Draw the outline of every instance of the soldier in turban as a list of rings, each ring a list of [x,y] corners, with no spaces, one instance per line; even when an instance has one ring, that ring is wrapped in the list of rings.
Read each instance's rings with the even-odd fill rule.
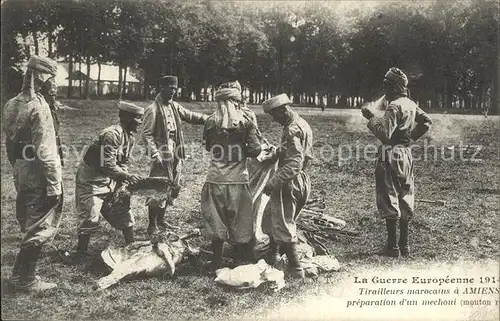
[[[255,157],[259,155],[261,148],[254,123],[246,117],[240,107],[241,97],[241,89],[233,83],[221,85],[215,96],[218,105],[217,109],[206,121],[204,129],[204,139],[207,151],[211,152],[212,158],[202,192],[201,203],[202,214],[206,228],[212,240],[212,250],[214,254],[210,268],[213,271],[217,270],[221,262],[223,245],[225,241],[231,242],[234,246],[240,262],[252,260],[252,251],[250,242],[253,236],[253,212],[251,192],[249,186],[249,176],[247,166],[247,157]]]
[[[144,122],[142,130],[142,138],[151,158],[150,177],[167,177],[180,186],[183,161],[185,157],[184,140],[182,128],[182,120],[191,124],[204,124],[209,115],[193,112],[183,107],[173,99],[178,89],[178,77],[167,75],[158,79],[158,85],[160,92],[156,97],[154,102],[145,109],[144,118]],[[170,225],[165,222],[166,202],[158,202],[152,198],[147,200],[149,215],[149,225],[147,230],[150,235],[157,233],[158,229],[163,230],[167,229]],[[177,197],[178,191],[172,196]]]
[[[55,236],[62,214],[59,205],[61,201],[62,185],[62,177],[61,160],[59,156],[53,119],[48,105],[41,93],[41,89],[53,80],[57,72],[57,65],[55,61],[44,57],[32,56],[28,62],[21,93],[7,102],[3,110],[3,116],[7,153],[9,161],[13,167],[15,188],[17,193],[16,206],[16,215],[23,234],[19,253],[16,258],[11,278],[12,285],[18,290],[29,291],[42,291],[56,287],[56,284],[41,281],[36,275],[36,265],[43,246],[47,241]]]
[[[279,253],[279,247],[282,247],[289,260],[290,266],[289,275],[298,278],[304,278],[304,271],[300,263],[296,249],[297,236],[295,223],[310,194],[311,186],[310,178],[306,172],[313,158],[312,148],[313,142],[312,131],[308,123],[290,108],[291,101],[286,94],[281,94],[263,102],[264,111],[272,116],[273,120],[283,126],[280,148],[277,150],[278,168],[274,174],[269,180],[262,191],[270,197],[268,207],[270,211],[263,216],[263,231],[270,236],[271,257],[268,262],[273,264]]]
[[[400,69],[393,67],[384,75],[383,86],[388,105],[382,117],[375,117],[368,108],[362,108],[362,115],[369,120],[368,127],[382,143],[379,150],[375,173],[376,183],[376,199],[379,212],[386,221],[387,237],[387,243],[382,254],[392,257],[410,257],[409,236],[409,225],[414,213],[414,187],[413,164],[411,149],[412,142],[418,139],[428,131],[432,122],[428,115],[417,106],[408,96],[408,78]],[[400,232],[399,243],[397,239],[397,227],[398,219]]]

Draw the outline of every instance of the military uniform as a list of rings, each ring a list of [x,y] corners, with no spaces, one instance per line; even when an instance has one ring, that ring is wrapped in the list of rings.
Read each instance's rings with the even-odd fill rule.
[[[208,234],[213,238],[230,241],[234,243],[246,243],[250,241],[253,235],[253,216],[252,197],[249,187],[249,176],[247,166],[247,157],[257,157],[260,152],[260,143],[257,137],[256,129],[252,123],[246,120],[240,124],[239,128],[232,130],[226,134],[217,133],[217,129],[213,116],[207,120],[204,131],[204,136],[207,151],[212,152],[212,157],[205,184],[202,191],[202,213]]]
[[[281,246],[288,259],[290,268],[288,274],[297,278],[303,278],[305,274],[299,259],[296,246],[297,238],[297,232],[296,221],[310,194],[311,188],[310,179],[306,172],[313,158],[312,147],[313,133],[307,122],[291,109],[289,97],[285,94],[280,94],[263,102],[263,108],[265,112],[270,114],[283,128],[280,146],[277,151],[278,161],[278,168],[264,188],[263,192],[271,197],[263,218],[263,231],[270,236],[270,253],[267,263],[274,264],[279,256]]]
[[[306,171],[313,157],[312,152],[312,130],[305,120],[296,114],[291,122],[284,127],[281,139],[281,145],[278,151],[279,162],[278,163],[278,168],[267,184],[274,187],[273,192],[270,196],[268,210],[263,219],[263,229],[264,233],[271,235],[276,242],[283,243],[293,243],[297,242],[296,228],[296,221],[301,210],[307,201],[311,190],[311,181]]]
[[[414,211],[414,186],[413,163],[410,145],[412,141],[411,133],[415,125],[416,120],[422,119],[425,123],[429,118],[428,115],[424,112],[412,101],[406,97],[401,97],[396,100],[391,102],[385,112],[384,116],[380,118],[373,117],[368,123],[368,127],[382,143],[379,148],[375,171],[376,183],[376,194],[377,206],[382,218],[395,219],[403,218],[409,220],[413,217]]]
[[[99,227],[99,223],[102,212],[102,206],[105,199],[115,188],[118,180],[124,179],[127,175],[127,165],[131,151],[135,143],[135,138],[120,125],[116,124],[101,131],[99,135],[93,140],[77,170],[75,193],[76,208],[78,215],[78,234],[93,234]],[[105,217],[114,228],[121,230],[128,227],[132,227],[134,223],[134,219],[130,212],[126,212],[119,218]]]
[[[17,194],[16,206],[17,218],[24,233],[21,247],[31,243],[40,246],[55,235],[56,228],[61,217],[61,212],[54,209],[59,204],[47,204],[47,197],[60,195],[62,191],[62,172],[61,163],[57,148],[55,130],[49,107],[42,96],[38,94],[33,100],[22,94],[20,94],[6,103],[4,110],[4,118],[6,137],[7,154],[14,171],[14,182]]]
[[[36,56],[32,56],[28,62],[27,68],[21,93],[7,102],[3,109],[3,119],[8,159],[13,168],[14,183],[17,194],[16,203],[16,216],[23,234],[19,253],[14,264],[11,279],[12,283],[17,289],[25,291],[34,291],[51,289],[58,285],[41,281],[36,275],[36,265],[43,245],[55,236],[62,216],[61,208],[62,180],[62,167],[59,155],[54,124],[49,106],[39,91],[57,72],[57,63],[50,59]]]
[[[189,111],[173,100],[166,102],[163,101],[161,94],[156,97],[154,102],[145,109],[144,119],[142,131],[142,138],[152,160],[150,167],[150,177],[167,177],[180,186],[182,171],[183,160],[185,159],[184,140],[182,129],[182,120],[192,124],[204,124],[208,116],[203,114]],[[165,224],[164,219],[166,208],[165,202],[158,204],[154,199],[148,199],[147,203],[149,206],[149,223],[148,232],[153,234],[156,227],[156,222],[158,219],[158,225]],[[162,164],[155,160],[159,155],[162,160]]]
[[[399,68],[391,67],[384,77],[384,90],[388,105],[382,117],[375,117],[373,113],[365,108],[362,109],[362,113],[369,121],[367,126],[382,143],[379,149],[375,172],[376,184],[376,195],[377,207],[380,215],[386,220],[387,242],[382,254],[392,257],[410,256],[409,237],[409,224],[414,214],[414,185],[413,162],[411,150],[411,143],[426,133],[432,122],[428,115],[419,108],[408,96],[408,78]],[[400,232],[399,241],[397,241],[397,226],[398,220]]]

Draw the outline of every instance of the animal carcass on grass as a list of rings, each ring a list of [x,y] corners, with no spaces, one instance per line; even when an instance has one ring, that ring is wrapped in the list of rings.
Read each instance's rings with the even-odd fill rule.
[[[123,248],[109,247],[100,254],[104,262],[113,272],[97,281],[97,289],[103,290],[117,283],[121,280],[125,278],[137,276],[158,276],[166,273],[171,276],[175,273],[175,265],[179,263],[188,255],[194,255],[198,254],[198,250],[190,247],[186,240],[192,237],[201,236],[200,229],[193,229],[188,233],[180,237],[173,233],[169,233],[164,235],[159,235],[154,239],[150,241],[141,241],[135,242]]]

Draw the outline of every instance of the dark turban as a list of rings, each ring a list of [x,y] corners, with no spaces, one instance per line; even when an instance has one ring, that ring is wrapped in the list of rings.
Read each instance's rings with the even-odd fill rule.
[[[393,67],[385,74],[385,80],[388,81],[388,85],[390,89],[391,94],[397,96],[409,96],[409,92],[407,87],[408,83],[408,79],[406,75],[399,68]]]
[[[385,74],[385,78],[391,81],[392,82],[402,85],[406,87],[408,84],[408,79],[406,75],[399,68],[393,67],[389,69],[389,71]]]

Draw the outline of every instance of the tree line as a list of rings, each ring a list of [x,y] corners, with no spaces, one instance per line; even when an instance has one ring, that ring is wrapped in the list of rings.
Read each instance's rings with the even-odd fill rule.
[[[343,2],[255,2],[239,1],[229,2],[202,0],[183,1],[169,0],[22,0],[4,0],[2,4],[2,93],[8,90],[10,70],[33,54],[39,54],[42,42],[51,58],[63,58],[69,65],[68,96],[72,95],[72,74],[82,65],[112,63],[120,67],[119,92],[123,90],[125,70],[133,70],[144,83],[144,99],[148,99],[158,77],[163,74],[179,75],[184,99],[194,93],[197,100],[206,99],[209,90],[223,81],[238,79],[247,90],[250,103],[257,103],[275,93],[286,92],[293,96],[294,102],[304,104],[323,104],[334,107],[352,106],[379,96],[381,92],[381,77],[390,66],[398,66],[409,74],[411,95],[424,108],[490,109],[498,113],[498,42],[499,6],[496,0],[484,0],[413,2],[386,2],[373,6],[352,2],[349,8],[343,7]],[[84,97],[89,97],[88,79],[83,86]]]

